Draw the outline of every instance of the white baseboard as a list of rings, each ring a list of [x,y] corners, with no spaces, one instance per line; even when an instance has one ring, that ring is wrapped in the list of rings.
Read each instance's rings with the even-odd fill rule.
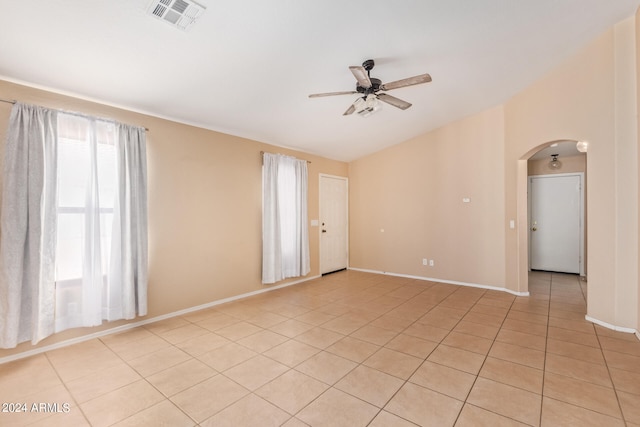
[[[510,290],[506,288],[472,283],[463,282],[434,278],[396,273],[373,270],[356,268],[351,268],[350,266],[349,270],[378,274],[421,280],[426,281],[430,281],[455,285],[485,289],[506,292],[518,296],[530,296],[529,292],[518,292]]]
[[[620,332],[629,333],[635,334],[640,340],[640,332],[635,329],[613,325],[599,320],[585,314],[585,319],[590,322],[594,323],[605,328]]]
[[[35,355],[97,338],[132,329],[140,326],[183,315],[237,300],[294,285],[316,279],[322,276],[317,275],[279,285],[272,286],[262,289],[215,301],[185,309],[127,324],[82,336],[58,342],[53,344],[40,347],[0,358],[0,365],[6,363]]]

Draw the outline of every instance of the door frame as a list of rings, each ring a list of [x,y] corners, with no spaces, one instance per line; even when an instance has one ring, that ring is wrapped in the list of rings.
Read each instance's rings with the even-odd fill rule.
[[[348,177],[341,176],[322,173],[319,173],[319,225],[318,229],[319,253],[319,271],[322,276],[323,273],[323,267],[322,263],[323,259],[322,226],[323,198],[323,190],[322,179],[325,178],[338,179],[344,181],[346,188],[345,211],[346,219],[345,217],[346,228],[345,232],[346,244],[346,268],[349,269],[350,251],[349,232],[350,228],[349,215],[349,181]]]
[[[550,174],[528,175],[527,178],[527,226],[528,248],[528,271],[531,271],[531,247],[532,243],[531,234],[531,216],[532,212],[531,189],[531,182],[532,178],[551,178],[573,176],[580,176],[580,184],[579,231],[579,276],[584,277],[586,272],[585,263],[585,189],[584,172],[571,172],[569,173]]]

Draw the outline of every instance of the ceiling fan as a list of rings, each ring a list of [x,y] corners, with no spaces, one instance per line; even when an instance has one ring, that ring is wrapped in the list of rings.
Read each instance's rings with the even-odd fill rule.
[[[349,69],[353,74],[357,81],[355,91],[345,91],[313,94],[309,95],[310,98],[354,94],[362,94],[342,115],[349,115],[355,112],[363,116],[369,115],[380,108],[379,100],[403,110],[409,108],[412,104],[383,92],[395,89],[419,84],[431,82],[433,78],[428,74],[423,74],[383,84],[380,79],[370,77],[370,72],[373,68],[375,64],[374,60],[369,59],[363,62],[362,66],[350,66]]]

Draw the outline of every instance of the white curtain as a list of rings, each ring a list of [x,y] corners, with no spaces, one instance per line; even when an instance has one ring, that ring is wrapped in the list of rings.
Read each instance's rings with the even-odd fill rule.
[[[84,116],[16,104],[14,108],[6,148],[0,245],[1,264],[0,311],[1,347],[9,348],[28,339],[35,343],[52,333],[75,327],[97,326],[104,320],[130,319],[147,313],[147,215],[145,129]],[[43,128],[12,123],[34,111],[51,118]],[[13,254],[27,253],[20,260]],[[22,153],[33,144],[28,153]]]
[[[13,348],[20,342],[31,340],[34,344],[54,332],[54,288],[56,217],[55,210],[56,178],[56,112],[39,107],[15,103],[11,113],[5,149],[2,198],[0,254],[0,348]]]
[[[131,319],[147,313],[147,226],[145,129],[98,119],[60,113],[59,118],[59,187],[58,207],[59,219],[57,257],[59,267],[57,273],[55,332],[75,327],[99,326],[103,320]]]
[[[107,320],[129,319],[147,314],[147,192],[146,169],[146,134],[143,128],[117,124],[116,129],[117,141],[116,145],[117,153],[118,190],[114,205],[114,217],[111,250],[111,262],[109,274],[109,286],[106,287],[103,318]]]
[[[291,277],[305,276],[310,270],[309,247],[307,221],[307,193],[308,181],[307,162],[283,155],[264,153],[263,158],[263,263],[262,280],[263,284],[269,284]]]

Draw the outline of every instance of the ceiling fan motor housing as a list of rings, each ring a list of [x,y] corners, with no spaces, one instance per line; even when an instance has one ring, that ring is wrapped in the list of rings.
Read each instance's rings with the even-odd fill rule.
[[[370,78],[371,84],[370,88],[365,88],[361,86],[358,84],[356,84],[356,91],[360,93],[362,93],[366,95],[377,92],[379,91],[382,84],[381,80],[376,78]]]

